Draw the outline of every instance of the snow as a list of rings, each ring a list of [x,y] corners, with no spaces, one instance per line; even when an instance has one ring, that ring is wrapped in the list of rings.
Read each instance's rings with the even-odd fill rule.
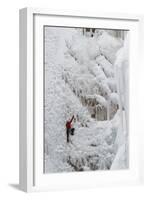
[[[118,169],[116,170],[124,169],[128,168],[128,164],[126,158],[126,147],[124,143],[123,145],[119,147],[118,151],[114,160],[111,167],[111,170],[115,170]]]
[[[102,96],[96,94],[94,95],[87,95],[86,98],[91,99],[96,99],[97,102],[103,106],[106,107],[107,105],[106,99]]]
[[[89,170],[100,170],[111,169],[111,164],[116,165],[113,161],[117,162],[116,156],[120,147],[118,140],[124,141],[125,138],[121,139],[122,132],[121,119],[121,112],[110,105],[110,110],[114,110],[111,120],[107,120],[107,110],[108,102],[110,101],[115,105],[119,105],[119,96],[117,92],[117,83],[115,73],[116,62],[114,62],[115,58],[122,53],[115,54],[124,46],[122,40],[117,39],[109,34],[105,30],[100,32],[93,37],[89,37],[86,35],[82,35],[78,28],[45,27],[45,96],[44,103],[45,119],[44,123],[45,131],[44,135],[45,139],[44,149],[45,153],[45,173],[58,172],[84,171]],[[69,137],[71,142],[67,143],[66,138],[66,129],[65,125],[67,120],[71,119],[74,114],[75,118],[73,124],[75,131],[74,135]]]
[[[96,58],[96,60],[97,64],[101,65],[101,66],[105,73],[107,77],[113,77],[114,75],[113,65],[107,60],[106,59],[104,56],[100,55],[100,56]]]
[[[119,105],[119,97],[117,93],[111,93],[110,95],[110,99],[112,103],[117,105],[118,103]]]
[[[120,107],[124,108],[122,109],[124,110],[119,113],[122,115],[122,122],[120,123],[115,143],[118,149],[116,156],[111,167],[111,169],[123,169],[128,168],[129,164],[129,159],[128,154],[129,156],[128,149],[128,80],[129,82],[128,77],[129,57],[129,53],[128,55],[129,49],[129,36],[128,33],[125,39],[123,47],[118,51],[115,64],[116,65],[118,76],[117,74],[118,80],[118,86],[117,86],[119,91],[117,92],[120,94],[119,97],[120,99],[121,97],[122,101],[119,101]]]
[[[108,32],[104,31],[98,39],[99,47],[100,45],[100,50],[112,64],[114,63],[116,58],[116,54],[118,50],[118,49],[122,47],[122,41],[117,39],[109,34]]]

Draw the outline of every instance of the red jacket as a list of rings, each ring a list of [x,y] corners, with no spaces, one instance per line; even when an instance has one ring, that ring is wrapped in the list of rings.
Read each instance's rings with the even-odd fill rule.
[[[66,128],[69,129],[72,127],[72,122],[74,118],[74,115],[71,120],[66,122]]]

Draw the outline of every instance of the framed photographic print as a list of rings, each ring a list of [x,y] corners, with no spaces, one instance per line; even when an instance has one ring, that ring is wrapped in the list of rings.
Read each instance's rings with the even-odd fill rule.
[[[39,9],[25,8],[20,11],[20,188],[26,192],[59,189],[85,188],[92,187],[126,184],[138,184],[143,182],[143,131],[140,125],[141,119],[137,102],[139,95],[140,87],[138,79],[142,67],[143,21],[142,16],[100,13],[93,13],[48,11],[47,9]]]

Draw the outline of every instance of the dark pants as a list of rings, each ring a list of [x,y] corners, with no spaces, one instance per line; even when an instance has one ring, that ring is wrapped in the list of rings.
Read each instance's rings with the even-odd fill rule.
[[[74,130],[76,129],[72,128],[70,128],[68,129],[67,127],[66,132],[67,138],[67,142],[69,142],[69,137],[70,135],[74,135]]]

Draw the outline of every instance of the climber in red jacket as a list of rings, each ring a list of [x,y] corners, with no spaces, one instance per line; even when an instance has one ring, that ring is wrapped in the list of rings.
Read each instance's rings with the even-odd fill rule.
[[[74,134],[74,130],[76,129],[72,128],[72,122],[74,118],[74,114],[71,119],[72,120],[67,121],[66,124],[66,130],[67,140],[67,144],[69,141],[69,137],[70,133],[72,136]]]

